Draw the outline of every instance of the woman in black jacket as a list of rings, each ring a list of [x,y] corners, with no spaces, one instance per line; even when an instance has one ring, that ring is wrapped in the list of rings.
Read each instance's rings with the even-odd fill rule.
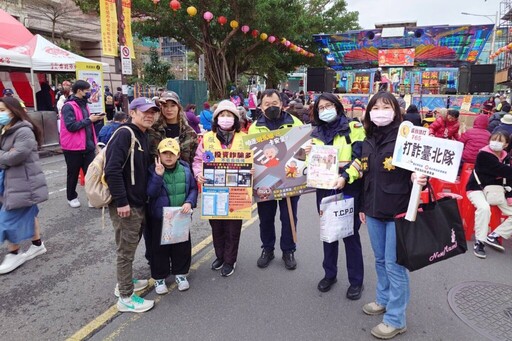
[[[509,217],[491,233],[487,236],[491,214],[490,206],[483,193],[483,187],[490,185],[503,185],[503,178],[509,187],[512,183],[512,167],[509,166],[506,149],[509,143],[509,137],[503,130],[492,134],[489,141],[489,145],[481,149],[477,156],[474,171],[469,180],[466,189],[468,198],[476,208],[475,215],[475,237],[474,254],[479,258],[486,258],[484,246],[484,242],[500,251],[504,250],[499,238],[502,237],[508,239],[512,234],[512,207],[505,202],[498,206],[503,214]]]
[[[412,104],[407,108],[405,115],[403,116],[403,120],[412,122],[414,126],[421,126],[421,120],[422,122],[421,116],[416,105]]]
[[[409,281],[407,269],[396,263],[396,238],[394,216],[406,211],[412,187],[412,181],[416,180],[421,185],[426,185],[426,176],[416,174],[404,169],[398,168],[392,165],[392,156],[401,119],[400,107],[395,97],[387,92],[379,92],[369,101],[363,121],[367,137],[363,144],[361,160],[362,164],[364,184],[362,210],[360,214],[361,221],[367,224],[368,232],[374,253],[377,276],[376,300],[363,306],[363,311],[369,315],[375,315],[384,314],[382,322],[371,330],[372,335],[378,338],[389,339],[406,331],[406,309],[409,298]]]

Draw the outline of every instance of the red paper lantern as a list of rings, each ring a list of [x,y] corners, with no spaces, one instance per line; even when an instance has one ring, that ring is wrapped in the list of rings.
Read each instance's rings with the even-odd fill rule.
[[[251,34],[253,38],[257,38],[259,35],[259,31],[257,30],[252,30]]]
[[[220,25],[222,26],[227,23],[227,18],[223,16],[219,16],[217,20]]]
[[[181,5],[179,1],[177,0],[171,0],[169,4],[169,5],[173,11],[176,11],[180,9],[181,7]]]
[[[245,34],[249,32],[250,28],[249,26],[245,25],[244,24],[241,28],[241,31]]]

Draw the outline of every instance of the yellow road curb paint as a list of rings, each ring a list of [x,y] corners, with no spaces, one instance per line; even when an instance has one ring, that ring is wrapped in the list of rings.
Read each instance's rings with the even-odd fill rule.
[[[79,330],[67,339],[67,341],[77,341],[86,339],[115,317],[119,312],[116,304],[114,304],[104,312]],[[113,333],[105,340],[113,340],[126,326],[140,318],[142,314],[134,314],[129,320],[125,322]],[[192,256],[193,257],[200,252],[212,242],[212,236],[210,235],[192,248]],[[214,250],[212,249],[196,262],[191,265],[190,269],[195,270],[214,255]],[[242,226],[242,231],[244,230],[258,219],[258,216],[254,216],[249,220],[245,221]],[[154,280],[150,279],[148,287],[140,293],[144,295],[152,289],[154,285]],[[169,288],[170,292],[176,288],[176,283],[173,283]],[[164,295],[155,298],[155,304],[161,300]],[[253,212],[256,208],[256,204],[252,204],[252,208]]]

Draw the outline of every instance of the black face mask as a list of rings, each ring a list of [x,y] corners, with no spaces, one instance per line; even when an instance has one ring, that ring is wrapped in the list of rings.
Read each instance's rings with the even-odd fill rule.
[[[277,119],[280,115],[281,111],[281,108],[277,106],[270,106],[272,107],[268,107],[265,111],[265,115],[268,119],[273,120]]]

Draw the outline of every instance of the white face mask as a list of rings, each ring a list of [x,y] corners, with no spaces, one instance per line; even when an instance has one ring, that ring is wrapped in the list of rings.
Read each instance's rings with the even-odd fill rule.
[[[489,148],[493,151],[499,152],[503,151],[504,147],[504,143],[499,141],[490,141],[489,146]]]
[[[391,109],[387,109],[381,110],[374,109],[370,111],[370,119],[375,125],[380,127],[382,126],[386,126],[388,125],[393,121],[395,112]]]

